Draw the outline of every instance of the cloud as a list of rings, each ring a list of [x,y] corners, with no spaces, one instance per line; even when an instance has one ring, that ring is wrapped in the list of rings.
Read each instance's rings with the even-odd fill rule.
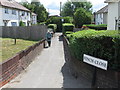
[[[60,2],[62,2],[62,5],[67,1],[69,0],[40,0],[40,2],[44,5],[47,10],[48,8],[51,16],[52,13],[52,15],[54,14],[57,15],[55,14],[59,15]],[[93,4],[93,11],[97,11],[106,5],[108,5],[103,2],[106,0],[86,0],[89,1]],[[32,0],[27,0],[29,2]],[[18,1],[22,1],[20,0],[15,0]]]
[[[50,13],[48,14],[53,15],[59,15],[60,13],[60,11],[58,10],[49,9],[49,11]]]

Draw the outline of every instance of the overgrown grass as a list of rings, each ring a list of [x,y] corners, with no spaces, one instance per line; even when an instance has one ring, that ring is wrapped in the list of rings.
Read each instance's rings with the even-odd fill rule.
[[[15,46],[14,41],[14,39],[8,38],[4,38],[0,39],[1,42],[2,40],[2,46],[0,48],[1,49],[0,54],[2,51],[2,56],[0,60],[0,62],[2,62],[10,58],[16,54],[16,53],[20,52],[20,51],[25,49],[30,46],[36,43],[38,41],[31,41],[19,39],[17,39],[17,43]]]

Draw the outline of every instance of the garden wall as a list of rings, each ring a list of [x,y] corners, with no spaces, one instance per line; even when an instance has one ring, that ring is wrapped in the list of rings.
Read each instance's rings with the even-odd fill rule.
[[[91,87],[98,88],[120,88],[120,72],[109,70],[106,71],[98,68],[96,70],[96,74],[94,78],[95,79],[95,83],[92,85],[93,78],[94,68],[94,67],[90,65],[76,59],[75,57],[71,56],[68,45],[69,43],[65,36],[64,36],[63,40],[64,44],[65,52],[67,55],[69,63],[70,69],[70,70],[72,74],[73,75],[77,78],[79,77],[83,78],[89,82],[91,83]]]
[[[0,66],[1,70],[0,68],[1,71],[0,72],[0,87],[1,87],[6,84],[11,80],[21,73],[21,71],[25,70],[39,53],[41,52],[44,47],[44,44],[45,40],[41,40],[41,41],[37,43],[32,46],[31,46],[15,55],[15,56],[6,61],[1,63]]]
[[[41,38],[45,38],[45,35],[47,31],[47,27],[44,25],[40,25],[36,26],[26,26],[20,27],[22,26],[16,27],[4,27],[6,26],[0,27],[0,31],[2,34],[1,33],[0,37],[7,38],[17,38],[21,39],[36,40],[40,40]]]

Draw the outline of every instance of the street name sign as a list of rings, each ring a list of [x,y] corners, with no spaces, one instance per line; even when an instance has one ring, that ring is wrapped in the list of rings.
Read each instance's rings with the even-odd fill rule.
[[[94,66],[102,69],[107,70],[108,62],[104,60],[97,58],[84,54],[83,61],[84,62]]]

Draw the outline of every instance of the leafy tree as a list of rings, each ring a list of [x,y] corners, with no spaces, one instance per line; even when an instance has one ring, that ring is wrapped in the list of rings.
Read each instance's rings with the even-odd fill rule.
[[[33,2],[29,3],[22,3],[23,7],[24,6],[33,12],[37,14],[37,17],[38,23],[43,22],[45,22],[46,21],[48,17],[48,13],[43,5],[39,2],[34,2],[34,0],[31,1]]]
[[[91,2],[71,2],[69,1],[65,3],[62,8],[62,13],[61,11],[62,16],[74,16],[75,11],[79,8],[84,8],[86,11],[91,12],[92,12],[92,6]]]
[[[73,8],[72,3],[68,1],[69,2],[67,2],[63,5],[61,15],[64,16],[73,16],[73,10],[74,12]]]
[[[83,24],[90,24],[91,22],[91,13],[87,11],[83,8],[78,8],[74,14],[74,21],[75,27],[80,28],[81,28]]]

